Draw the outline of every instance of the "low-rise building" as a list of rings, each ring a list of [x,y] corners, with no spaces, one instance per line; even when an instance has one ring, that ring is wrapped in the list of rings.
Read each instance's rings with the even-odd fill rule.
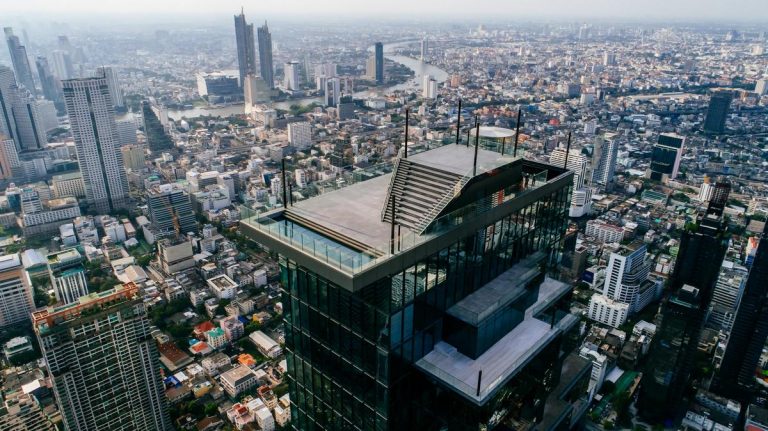
[[[264,356],[271,358],[276,358],[282,354],[282,350],[279,344],[271,338],[261,331],[255,331],[249,335],[250,340]]]
[[[237,366],[221,374],[220,379],[220,383],[228,395],[234,398],[239,394],[255,386],[258,382],[255,374],[249,367],[241,366]]]

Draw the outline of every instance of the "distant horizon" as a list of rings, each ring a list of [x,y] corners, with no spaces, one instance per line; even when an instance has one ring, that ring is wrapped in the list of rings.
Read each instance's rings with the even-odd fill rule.
[[[714,0],[649,0],[643,3],[605,0],[550,0],[545,2],[533,0],[474,0],[468,10],[468,3],[454,0],[410,2],[406,0],[390,0],[386,2],[362,2],[346,0],[328,0],[324,2],[295,0],[288,3],[271,0],[261,1],[257,4],[234,0],[203,1],[161,0],[134,0],[130,2],[107,0],[96,3],[86,0],[71,0],[64,2],[53,0],[27,0],[0,4],[0,25],[6,26],[19,21],[36,22],[41,21],[70,22],[77,23],[94,18],[114,18],[124,23],[132,19],[143,23],[181,22],[203,18],[213,22],[240,12],[242,6],[249,20],[259,22],[266,18],[289,22],[304,21],[322,17],[327,18],[392,21],[450,22],[483,20],[489,23],[507,22],[514,25],[515,19],[542,22],[591,22],[616,21],[620,23],[743,24],[768,24],[765,0],[738,0],[729,2]]]

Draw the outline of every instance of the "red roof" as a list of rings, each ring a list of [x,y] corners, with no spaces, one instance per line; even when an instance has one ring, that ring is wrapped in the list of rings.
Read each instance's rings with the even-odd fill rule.
[[[211,330],[215,328],[215,325],[210,321],[205,321],[195,326],[195,332],[199,333],[203,333]]]

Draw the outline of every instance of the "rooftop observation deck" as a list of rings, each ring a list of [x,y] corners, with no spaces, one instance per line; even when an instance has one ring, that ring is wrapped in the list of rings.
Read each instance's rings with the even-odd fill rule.
[[[468,221],[482,218],[483,214],[496,208],[468,197],[467,190],[483,181],[489,181],[501,172],[513,176],[502,202],[496,206],[521,207],[533,200],[536,189],[548,194],[564,185],[572,173],[556,167],[501,154],[501,147],[494,142],[485,149],[452,144],[447,145],[431,144],[421,147],[409,145],[408,158],[397,158],[393,163],[377,165],[345,173],[332,184],[321,185],[330,190],[320,195],[288,206],[262,212],[241,208],[241,230],[259,243],[317,269],[319,274],[350,290],[354,290],[381,275],[377,270],[384,263],[415,250],[450,231],[471,225]],[[396,223],[392,223],[393,207]],[[371,277],[363,277],[367,272]]]

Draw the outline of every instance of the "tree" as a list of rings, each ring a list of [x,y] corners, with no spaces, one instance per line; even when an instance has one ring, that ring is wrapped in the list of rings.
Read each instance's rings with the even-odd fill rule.
[[[206,416],[212,416],[217,414],[218,412],[218,407],[216,403],[209,403],[205,405],[205,407],[204,412]]]

